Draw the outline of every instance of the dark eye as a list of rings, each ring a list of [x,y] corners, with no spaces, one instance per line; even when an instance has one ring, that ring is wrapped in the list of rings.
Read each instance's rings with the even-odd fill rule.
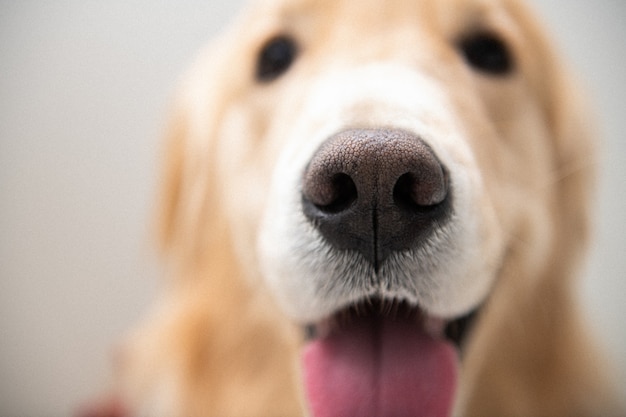
[[[286,36],[278,36],[269,40],[263,47],[258,55],[256,71],[256,80],[263,82],[269,82],[274,80],[287,71],[295,59],[297,54],[297,47],[294,40]]]
[[[510,74],[514,68],[513,58],[507,45],[500,38],[493,34],[487,33],[479,33],[463,38],[459,44],[460,49],[469,65],[479,71],[492,75],[504,76]]]

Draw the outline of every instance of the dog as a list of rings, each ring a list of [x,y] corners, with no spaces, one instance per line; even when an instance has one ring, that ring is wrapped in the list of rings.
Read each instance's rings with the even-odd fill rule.
[[[576,300],[575,281],[589,237],[596,140],[585,103],[531,11],[517,0],[262,0],[252,4],[227,32],[209,46],[182,79],[168,133],[159,230],[170,279],[156,309],[129,338],[118,359],[119,381],[116,407],[100,408],[99,414],[176,417],[314,416],[542,417],[623,415]]]

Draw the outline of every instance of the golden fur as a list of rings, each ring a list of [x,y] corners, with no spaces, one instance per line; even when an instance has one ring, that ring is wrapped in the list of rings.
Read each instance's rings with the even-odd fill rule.
[[[302,110],[306,94],[296,94],[326,70],[382,60],[397,61],[444,82],[460,115],[499,229],[487,229],[485,239],[503,235],[497,256],[498,274],[464,352],[461,388],[455,405],[459,415],[470,417],[614,416],[619,413],[576,302],[575,278],[588,239],[595,136],[590,132],[589,117],[558,58],[531,13],[516,0],[269,0],[258,2],[203,53],[183,80],[169,131],[159,226],[163,248],[172,277],[154,314],[130,337],[120,361],[120,396],[139,415],[178,417],[301,416],[307,412],[298,364],[302,330],[284,316],[259,274],[259,255],[255,247],[272,171],[281,149],[288,140],[287,125]],[[500,32],[513,47],[518,65],[514,82],[495,82],[470,74],[449,44],[459,33],[478,25]],[[284,31],[297,34],[307,46],[294,72],[276,84],[258,85],[252,76],[258,49],[267,38]]]

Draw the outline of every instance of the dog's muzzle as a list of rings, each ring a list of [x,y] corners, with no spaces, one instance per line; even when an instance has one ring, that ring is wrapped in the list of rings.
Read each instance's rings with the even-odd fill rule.
[[[446,221],[451,211],[451,196],[449,180],[445,169],[429,146],[417,136],[404,130],[380,129],[354,129],[341,132],[326,140],[314,155],[305,171],[302,184],[303,212],[331,246],[339,250],[351,250],[359,253],[378,271],[390,254],[417,248]]]

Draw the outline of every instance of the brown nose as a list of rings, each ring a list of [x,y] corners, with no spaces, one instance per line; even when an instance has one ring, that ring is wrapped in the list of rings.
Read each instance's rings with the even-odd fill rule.
[[[342,132],[333,136],[323,143],[311,160],[304,174],[302,188],[304,213],[330,244],[339,250],[356,250],[378,270],[390,254],[416,248],[438,227],[446,220],[450,211],[451,201],[446,171],[428,145],[415,135],[402,130],[355,129]]]

